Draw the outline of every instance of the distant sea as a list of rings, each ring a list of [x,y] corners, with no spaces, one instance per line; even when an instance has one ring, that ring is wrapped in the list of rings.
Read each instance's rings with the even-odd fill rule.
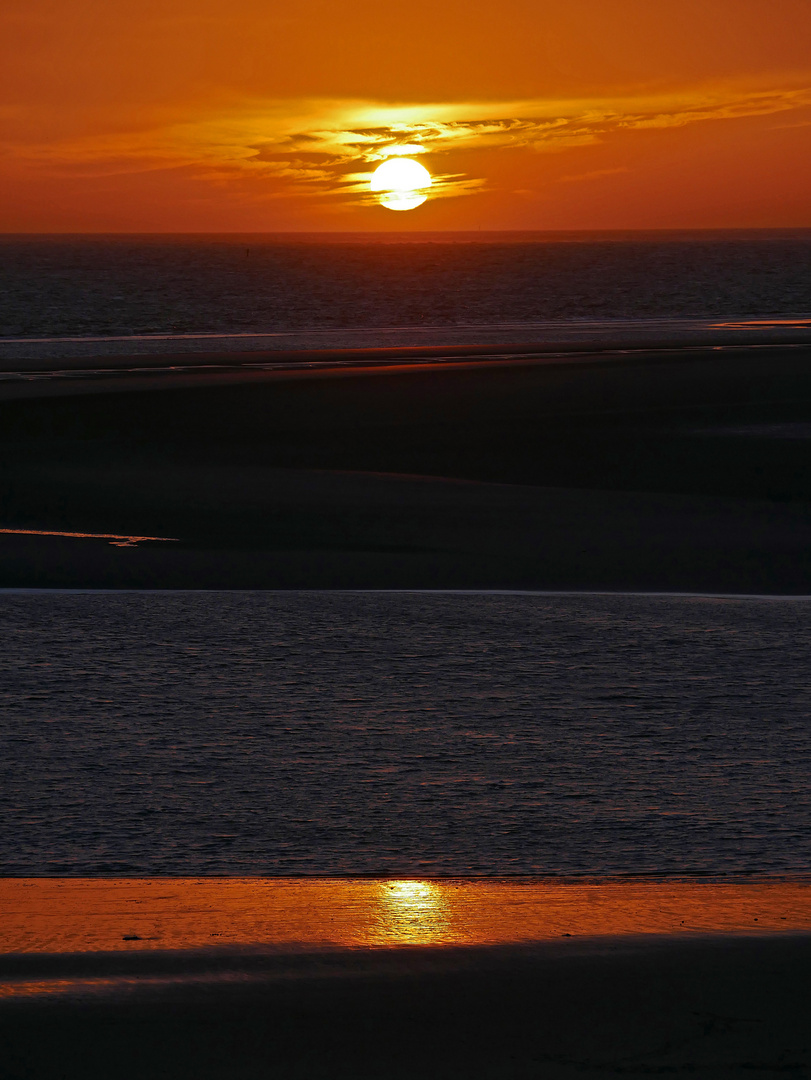
[[[0,236],[0,338],[284,333],[295,331],[337,332],[355,328],[366,332],[368,345],[379,341],[374,332],[389,328],[517,326],[549,321],[784,317],[811,312],[811,230],[795,231],[596,234],[421,234],[407,237],[378,234],[203,236]]]
[[[289,592],[19,593],[0,593],[0,873],[6,875],[529,875],[541,877],[763,877],[806,874],[811,863],[811,733],[807,679],[811,654],[811,600],[615,595]]]

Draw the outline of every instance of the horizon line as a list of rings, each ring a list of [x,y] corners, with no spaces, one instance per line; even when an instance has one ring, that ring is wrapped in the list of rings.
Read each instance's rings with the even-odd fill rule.
[[[369,236],[401,241],[416,238],[442,236],[476,237],[495,236],[547,236],[551,237],[606,236],[739,234],[786,234],[811,233],[811,224],[792,226],[687,226],[665,227],[528,229],[413,229],[405,230],[389,229],[253,230],[84,230],[0,231],[0,238],[81,237],[89,236],[106,237],[186,237],[314,237]]]

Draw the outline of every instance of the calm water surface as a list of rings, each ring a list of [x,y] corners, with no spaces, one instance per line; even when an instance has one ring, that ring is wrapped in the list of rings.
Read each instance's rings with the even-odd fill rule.
[[[0,594],[0,870],[7,875],[223,874],[298,875],[535,875],[557,877],[637,875],[776,875],[806,872],[811,858],[811,738],[807,673],[811,656],[811,599],[723,599],[682,597],[290,592]]]
[[[272,332],[306,329],[372,328],[433,325],[528,323],[543,320],[774,316],[811,312],[811,230],[607,235],[586,233],[487,239],[440,233],[416,243],[375,243],[359,235],[298,241],[278,236],[42,236],[36,237],[0,236],[0,337],[131,334]]]

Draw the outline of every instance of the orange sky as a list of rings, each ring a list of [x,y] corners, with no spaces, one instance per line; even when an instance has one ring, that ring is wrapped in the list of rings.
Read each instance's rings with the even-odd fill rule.
[[[367,0],[298,0],[285,4],[254,0],[4,0],[0,28],[0,231],[212,231],[613,228],[811,226],[811,2],[806,0],[531,0],[414,0],[406,5]],[[416,210],[397,214],[378,205],[368,193],[368,175],[392,149],[407,142],[436,179],[432,197]]]

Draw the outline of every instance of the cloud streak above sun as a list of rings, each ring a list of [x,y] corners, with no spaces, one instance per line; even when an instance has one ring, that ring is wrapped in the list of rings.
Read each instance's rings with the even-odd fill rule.
[[[606,142],[622,134],[787,113],[811,106],[811,85],[766,89],[736,86],[709,86],[680,93],[614,98],[388,105],[364,101],[316,100],[249,102],[210,114],[130,131],[107,132],[77,138],[8,142],[3,149],[6,158],[25,159],[52,171],[104,175],[182,168],[196,170],[218,185],[238,184],[248,176],[265,179],[265,197],[278,198],[289,194],[357,205],[376,201],[368,186],[371,173],[383,159],[396,153],[422,157],[434,176],[431,199],[473,195],[488,188],[489,177],[470,172],[464,163],[481,151],[555,153]],[[626,171],[621,166],[603,172]]]

